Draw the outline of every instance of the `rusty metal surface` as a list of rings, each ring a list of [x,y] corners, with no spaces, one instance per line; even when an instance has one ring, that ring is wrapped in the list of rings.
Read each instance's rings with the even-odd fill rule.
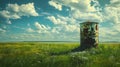
[[[88,48],[93,47],[97,47],[98,43],[98,23],[96,22],[83,22],[85,23],[80,23],[80,34],[81,38],[80,39],[81,43],[81,47]]]

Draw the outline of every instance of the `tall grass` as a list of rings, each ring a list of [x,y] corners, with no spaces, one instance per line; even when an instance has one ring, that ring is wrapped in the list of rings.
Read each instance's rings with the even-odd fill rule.
[[[47,43],[39,42],[21,42],[19,43],[0,43],[0,67],[120,67],[120,44],[99,44],[99,46],[97,48],[87,49],[85,51],[79,52],[70,52],[74,49],[79,46],[79,43],[57,43],[45,42]]]

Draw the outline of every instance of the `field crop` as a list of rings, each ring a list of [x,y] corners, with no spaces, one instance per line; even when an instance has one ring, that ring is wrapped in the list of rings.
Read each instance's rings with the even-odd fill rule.
[[[13,42],[15,43],[0,43],[0,67],[120,67],[120,44],[118,43],[101,43],[97,48],[87,49],[84,51],[73,52],[72,50],[78,47],[79,47],[79,43],[75,42],[15,42],[17,43]]]

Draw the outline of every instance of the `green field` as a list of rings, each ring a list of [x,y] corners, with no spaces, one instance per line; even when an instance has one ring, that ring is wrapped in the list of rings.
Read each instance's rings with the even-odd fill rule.
[[[88,49],[84,51],[74,52],[71,51],[79,46],[79,43],[75,42],[17,42],[15,43],[0,43],[0,67],[120,67],[120,44],[118,43],[102,43],[96,48]]]

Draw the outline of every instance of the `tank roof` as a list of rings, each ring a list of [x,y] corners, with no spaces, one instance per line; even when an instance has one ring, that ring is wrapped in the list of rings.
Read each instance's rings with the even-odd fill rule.
[[[85,22],[79,23],[82,24],[98,24],[98,22],[87,21]]]

